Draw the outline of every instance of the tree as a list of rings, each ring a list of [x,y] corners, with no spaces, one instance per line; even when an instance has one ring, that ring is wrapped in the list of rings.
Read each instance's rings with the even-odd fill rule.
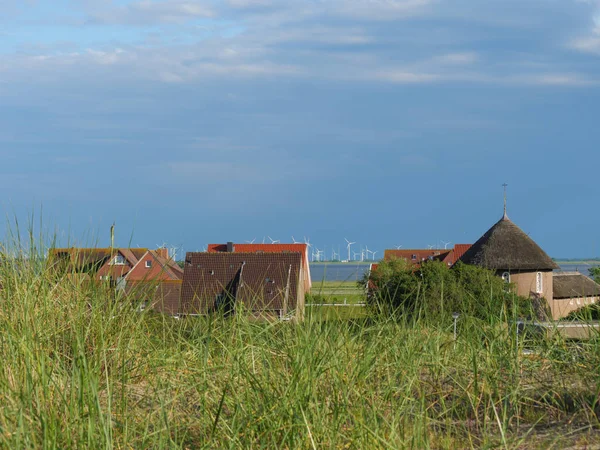
[[[511,288],[492,271],[479,267],[458,263],[450,270],[445,263],[437,261],[426,261],[418,269],[403,259],[393,259],[388,261],[382,261],[370,275],[366,275],[360,283],[364,287],[369,286],[367,301],[375,310],[385,314],[401,314],[433,320],[446,320],[455,312],[485,320],[525,317],[533,316],[531,301],[517,296]]]
[[[593,267],[589,269],[589,272],[591,277],[596,283],[600,283],[600,267]]]

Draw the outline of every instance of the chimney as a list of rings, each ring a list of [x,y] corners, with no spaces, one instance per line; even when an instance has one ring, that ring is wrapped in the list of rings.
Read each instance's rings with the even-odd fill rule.
[[[227,242],[227,253],[231,253],[234,252],[234,246],[233,242]]]

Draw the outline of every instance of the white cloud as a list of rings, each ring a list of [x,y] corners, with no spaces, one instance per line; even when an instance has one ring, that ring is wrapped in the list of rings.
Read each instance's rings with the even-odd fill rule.
[[[581,34],[568,42],[567,47],[577,51],[585,53],[600,54],[600,0],[576,0],[580,3],[584,3],[592,6],[591,22],[589,30],[585,34]]]
[[[376,80],[403,84],[426,83],[431,83],[443,79],[439,75],[428,73],[408,72],[401,69],[395,70],[384,70],[374,71],[367,74],[366,78],[372,80]]]
[[[272,0],[227,0],[227,4],[235,8],[239,8],[243,9],[248,8],[260,8],[274,6],[275,2]]]
[[[163,1],[159,2],[144,0],[129,4],[125,6],[113,7],[95,7],[89,14],[92,23],[112,24],[145,25],[160,23],[181,23],[198,18],[209,18],[215,15],[214,9],[207,2],[187,1]]]
[[[544,73],[540,74],[516,77],[515,82],[546,86],[559,86],[582,87],[594,85],[598,85],[598,80],[591,79],[576,73]]]
[[[357,27],[336,27],[317,25],[308,25],[306,26],[286,27],[276,30],[271,34],[265,35],[265,41],[273,44],[278,43],[291,42],[300,43],[304,42],[328,44],[340,44],[344,45],[357,44],[365,44],[374,42],[374,38],[368,35],[364,29]]]
[[[600,54],[600,30],[596,30],[592,35],[586,37],[582,37],[575,39],[570,42],[569,47],[575,50],[586,53]]]
[[[454,64],[458,65],[467,64],[471,64],[477,61],[479,58],[477,54],[473,52],[460,52],[456,53],[450,53],[433,58],[432,61],[447,64]]]
[[[111,51],[100,51],[91,49],[87,49],[87,54],[91,56],[96,63],[103,65],[109,65],[116,64],[119,60],[120,55],[124,53],[123,49],[118,48]]]
[[[550,52],[540,55],[529,49],[509,48],[501,50],[485,48],[478,39],[469,39],[469,32],[444,25],[443,30],[421,30],[409,22],[408,17],[424,13],[441,6],[434,0],[235,0],[223,3],[212,0],[140,1],[118,7],[99,0],[90,0],[89,14],[97,23],[148,25],[148,31],[156,33],[151,41],[116,43],[108,39],[75,51],[48,50],[43,48],[5,55],[0,60],[0,73],[5,81],[22,79],[24,73],[33,79],[54,80],[78,76],[92,80],[157,81],[168,83],[192,83],[209,78],[218,79],[284,77],[300,77],[317,79],[408,84],[453,82],[482,83],[514,83],[563,86],[580,86],[594,84],[594,78],[586,65],[581,72]],[[571,42],[572,47],[582,51],[600,53],[600,31]],[[219,21],[202,21],[203,30],[186,21],[219,16]],[[391,25],[380,22],[389,19],[399,21]],[[179,25],[154,27],[158,23]],[[452,32],[460,38],[447,39]]]
[[[322,0],[321,4],[326,6],[329,13],[354,17],[363,19],[382,20],[394,20],[400,18],[412,16],[425,11],[434,3],[433,0]]]

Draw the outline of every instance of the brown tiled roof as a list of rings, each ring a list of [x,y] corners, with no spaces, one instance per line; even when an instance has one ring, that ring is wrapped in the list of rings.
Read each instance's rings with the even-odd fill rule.
[[[182,280],[169,280],[165,281],[149,281],[127,282],[126,294],[132,301],[145,302],[148,308],[154,309],[155,311],[171,315],[175,315],[179,313]]]
[[[233,243],[233,251],[236,253],[276,253],[297,252],[301,253],[303,266],[305,269],[305,287],[308,291],[311,287],[312,283],[310,273],[308,254],[308,245],[304,243],[290,243],[260,244],[241,244]],[[206,250],[210,253],[217,252],[227,252],[227,244],[209,244]]]
[[[283,310],[287,291],[287,301],[288,311],[294,310],[296,306],[302,260],[301,254],[293,252],[289,253],[190,253],[186,254],[180,309],[183,314],[205,314],[215,310],[219,302],[241,304],[253,311]]]
[[[470,249],[466,251],[460,259],[465,264],[477,265],[494,270],[526,270],[530,271],[541,270],[551,270],[559,268],[557,264],[525,233],[516,225],[505,216],[484,234]]]
[[[73,264],[76,269],[80,269],[86,267],[95,266],[98,268],[119,252],[133,265],[149,250],[145,248],[134,248],[130,249],[120,248],[57,248],[51,249],[49,254],[51,258],[66,260]]]
[[[554,299],[562,299],[586,297],[600,296],[600,285],[594,282],[594,281],[583,274],[576,272],[553,273],[553,295]]]
[[[131,249],[125,248],[120,248],[116,250],[121,254],[122,254],[132,267],[136,265],[139,260]]]

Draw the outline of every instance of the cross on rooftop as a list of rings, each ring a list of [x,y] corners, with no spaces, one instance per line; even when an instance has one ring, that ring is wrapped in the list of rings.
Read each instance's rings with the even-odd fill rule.
[[[503,183],[502,185],[504,189],[504,213],[503,217],[504,219],[508,219],[507,212],[507,188],[508,184],[507,183]]]

